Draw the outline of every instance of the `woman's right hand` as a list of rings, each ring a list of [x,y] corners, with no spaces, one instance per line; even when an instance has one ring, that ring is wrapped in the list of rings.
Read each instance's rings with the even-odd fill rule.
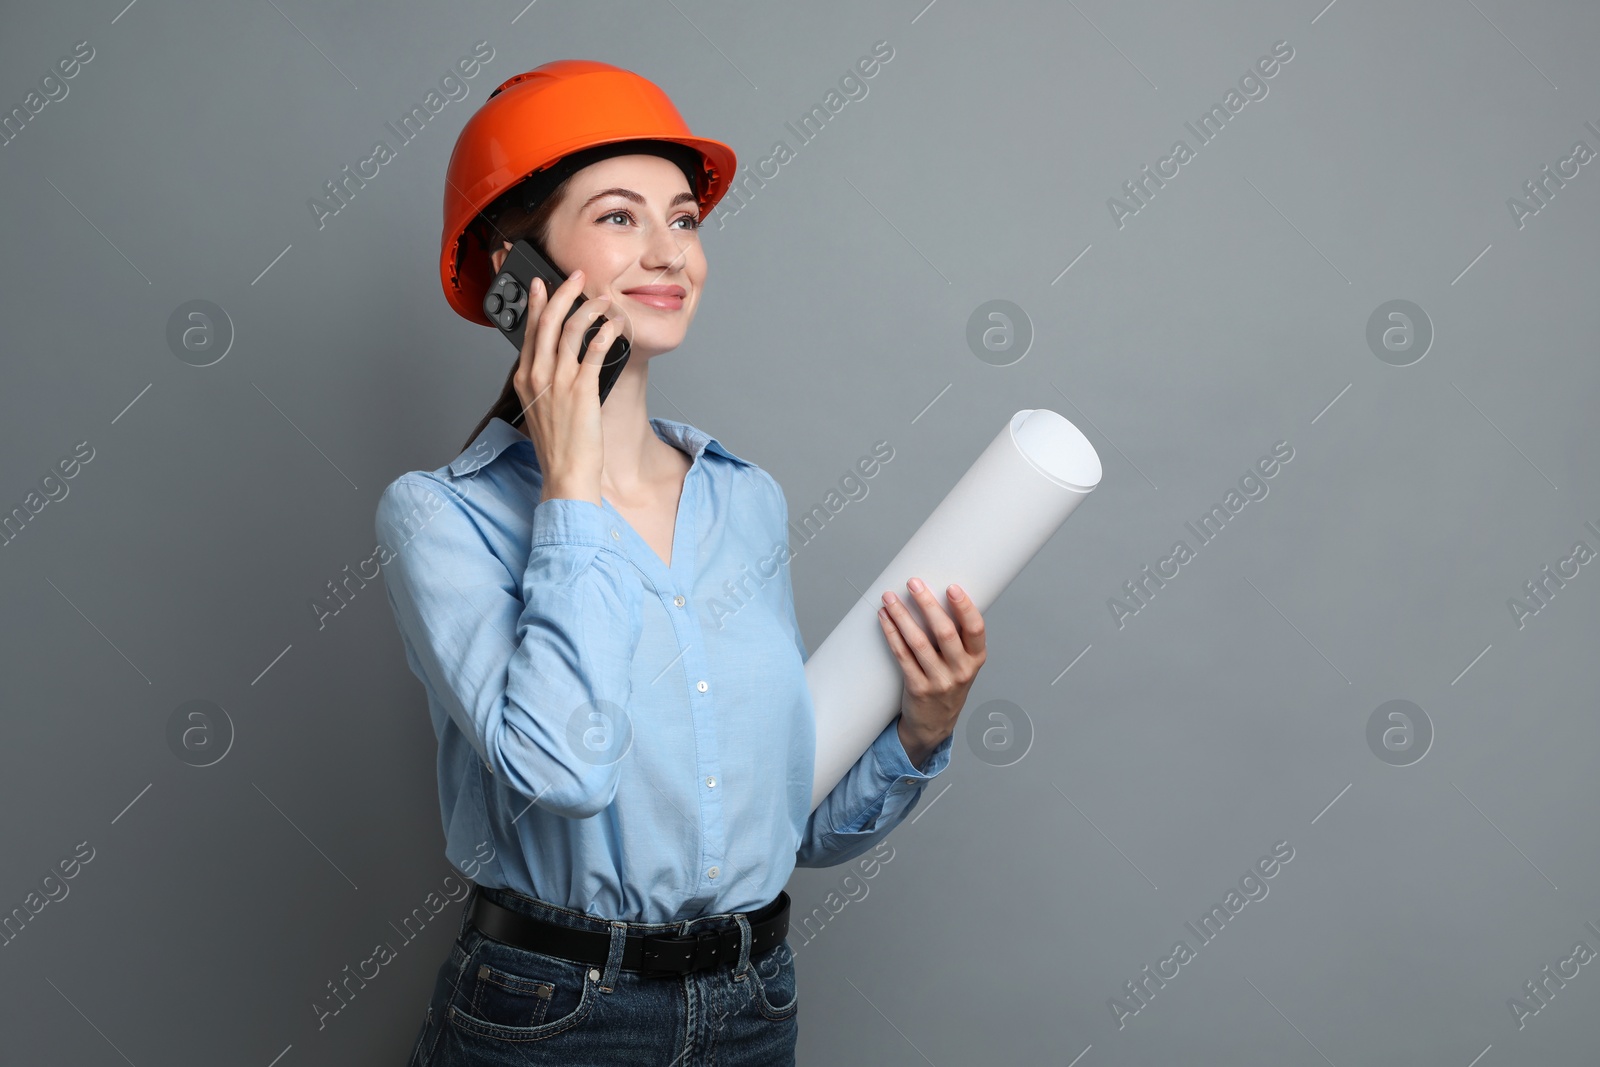
[[[620,317],[609,318],[592,339],[582,363],[577,358],[586,330],[609,309],[609,296],[590,298],[568,319],[566,314],[582,290],[585,274],[577,269],[549,296],[541,279],[535,279],[529,291],[528,323],[513,383],[523,407],[525,431],[533,444],[543,478],[542,499],[561,498],[584,499],[600,506],[603,453],[599,393],[599,372],[605,356],[621,330]]]

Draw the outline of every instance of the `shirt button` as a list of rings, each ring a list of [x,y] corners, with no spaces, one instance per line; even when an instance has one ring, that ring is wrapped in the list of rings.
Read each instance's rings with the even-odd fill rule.
[[[708,685],[706,681],[700,680],[697,684],[697,688],[701,693],[708,691]]]
[[[708,869],[707,873],[708,877],[715,879],[720,873],[720,868],[716,866],[713,866]]]
[[[708,776],[706,779],[706,784],[708,788],[714,788],[716,784],[716,780],[714,776]]]
[[[620,539],[620,534],[616,528],[612,528],[610,532],[613,539]]]
[[[588,973],[588,976],[591,981],[598,981],[601,977],[601,972],[596,968],[591,968]]]
[[[681,595],[674,596],[674,605],[681,607],[685,605],[685,598]]]

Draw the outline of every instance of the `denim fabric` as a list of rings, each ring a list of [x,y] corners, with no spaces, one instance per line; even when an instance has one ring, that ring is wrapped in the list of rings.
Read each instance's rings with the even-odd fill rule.
[[[743,913],[717,913],[675,923],[631,924],[604,920],[506,890],[475,885],[465,903],[458,936],[440,969],[408,1067],[533,1067],[555,1063],[571,1067],[781,1067],[795,1064],[798,1001],[793,956],[787,939],[762,954],[750,954],[749,925]],[[604,966],[574,962],[508,945],[484,936],[467,920],[478,893],[511,910],[569,926],[611,934],[611,954]],[[733,963],[684,975],[650,976],[620,968],[626,934],[686,934],[736,926],[742,933],[740,955]]]

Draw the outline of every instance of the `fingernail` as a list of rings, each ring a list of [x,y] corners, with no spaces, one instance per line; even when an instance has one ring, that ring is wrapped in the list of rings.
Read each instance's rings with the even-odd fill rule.
[[[897,598],[895,596],[892,591],[886,591],[882,596],[883,601],[887,605],[895,603]]]
[[[908,588],[913,592],[921,592],[924,588],[924,584],[920,578],[912,577],[908,583]]]
[[[957,584],[952,583],[950,588],[951,592],[951,598],[956,600],[963,599],[966,595],[963,589]]]

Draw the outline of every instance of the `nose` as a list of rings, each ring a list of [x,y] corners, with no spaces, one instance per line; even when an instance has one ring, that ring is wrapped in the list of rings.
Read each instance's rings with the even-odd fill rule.
[[[648,269],[669,273],[675,272],[683,269],[689,242],[677,231],[670,227],[653,229],[648,239],[645,252],[640,264]]]

